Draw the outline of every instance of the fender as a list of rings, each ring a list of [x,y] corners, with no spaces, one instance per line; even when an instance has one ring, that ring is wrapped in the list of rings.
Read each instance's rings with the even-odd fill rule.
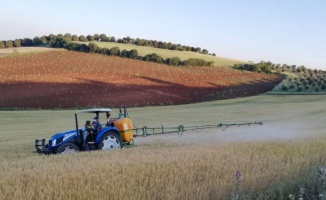
[[[117,128],[115,127],[109,126],[111,127],[103,127],[99,133],[97,135],[95,140],[95,144],[99,144],[98,143],[103,134],[109,131],[111,131],[116,132],[120,137],[120,134]]]

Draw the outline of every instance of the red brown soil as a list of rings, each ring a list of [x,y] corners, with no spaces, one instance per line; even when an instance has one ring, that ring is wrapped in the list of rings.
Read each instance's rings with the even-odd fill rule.
[[[170,104],[181,104],[223,99],[255,95],[269,91],[282,80],[279,76],[239,71],[223,67],[175,67],[154,63],[117,57],[66,51],[52,51],[42,53],[14,56],[0,57],[0,108],[64,108],[87,107],[116,107],[122,104],[129,106],[163,105]]]

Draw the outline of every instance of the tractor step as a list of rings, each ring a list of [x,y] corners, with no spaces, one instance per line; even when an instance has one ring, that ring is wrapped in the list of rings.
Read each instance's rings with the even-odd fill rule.
[[[89,150],[96,150],[96,147],[95,142],[87,142],[88,146],[89,146]]]

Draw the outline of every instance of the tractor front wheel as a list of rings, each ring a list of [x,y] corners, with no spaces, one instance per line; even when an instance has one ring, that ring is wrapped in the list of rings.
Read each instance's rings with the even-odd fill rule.
[[[113,132],[109,131],[111,132],[104,133],[100,139],[97,148],[100,150],[107,150],[118,149],[122,148],[122,142],[121,138],[117,133]]]
[[[65,154],[74,153],[79,151],[79,149],[75,144],[68,142],[69,143],[65,143],[59,146],[57,149],[56,153],[59,154]]]

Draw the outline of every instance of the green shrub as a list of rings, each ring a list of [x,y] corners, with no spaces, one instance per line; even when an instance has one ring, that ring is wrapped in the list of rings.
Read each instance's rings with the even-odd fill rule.
[[[118,47],[112,47],[110,50],[110,55],[117,56],[121,55],[120,54],[120,48]]]
[[[7,40],[9,41],[5,41],[5,44],[6,48],[12,48],[13,46],[13,41],[11,40]]]
[[[293,89],[294,87],[294,85],[290,85],[289,89]]]
[[[306,84],[305,89],[309,89],[309,86],[307,85]]]
[[[6,48],[4,42],[0,41],[0,49]]]
[[[29,38],[25,38],[23,39],[21,44],[23,45],[21,46],[29,46],[33,45],[33,40],[32,40]]]
[[[289,88],[287,84],[283,84],[282,86],[282,90],[287,91]]]
[[[324,90],[326,89],[326,85],[325,84],[321,86],[321,89]]]
[[[21,45],[22,40],[21,39],[17,39],[13,41],[15,42],[12,44],[16,47],[20,47]],[[0,46],[0,48],[1,48],[1,47]]]
[[[151,53],[153,54],[146,54],[148,55],[144,56],[144,59],[143,57],[144,61],[155,62],[159,63],[163,63],[164,60],[163,57],[162,57],[155,53]]]
[[[302,86],[298,86],[298,91],[297,89],[298,92],[302,91],[303,87],[302,89]]]
[[[315,91],[318,92],[319,90],[319,88],[315,88]]]

